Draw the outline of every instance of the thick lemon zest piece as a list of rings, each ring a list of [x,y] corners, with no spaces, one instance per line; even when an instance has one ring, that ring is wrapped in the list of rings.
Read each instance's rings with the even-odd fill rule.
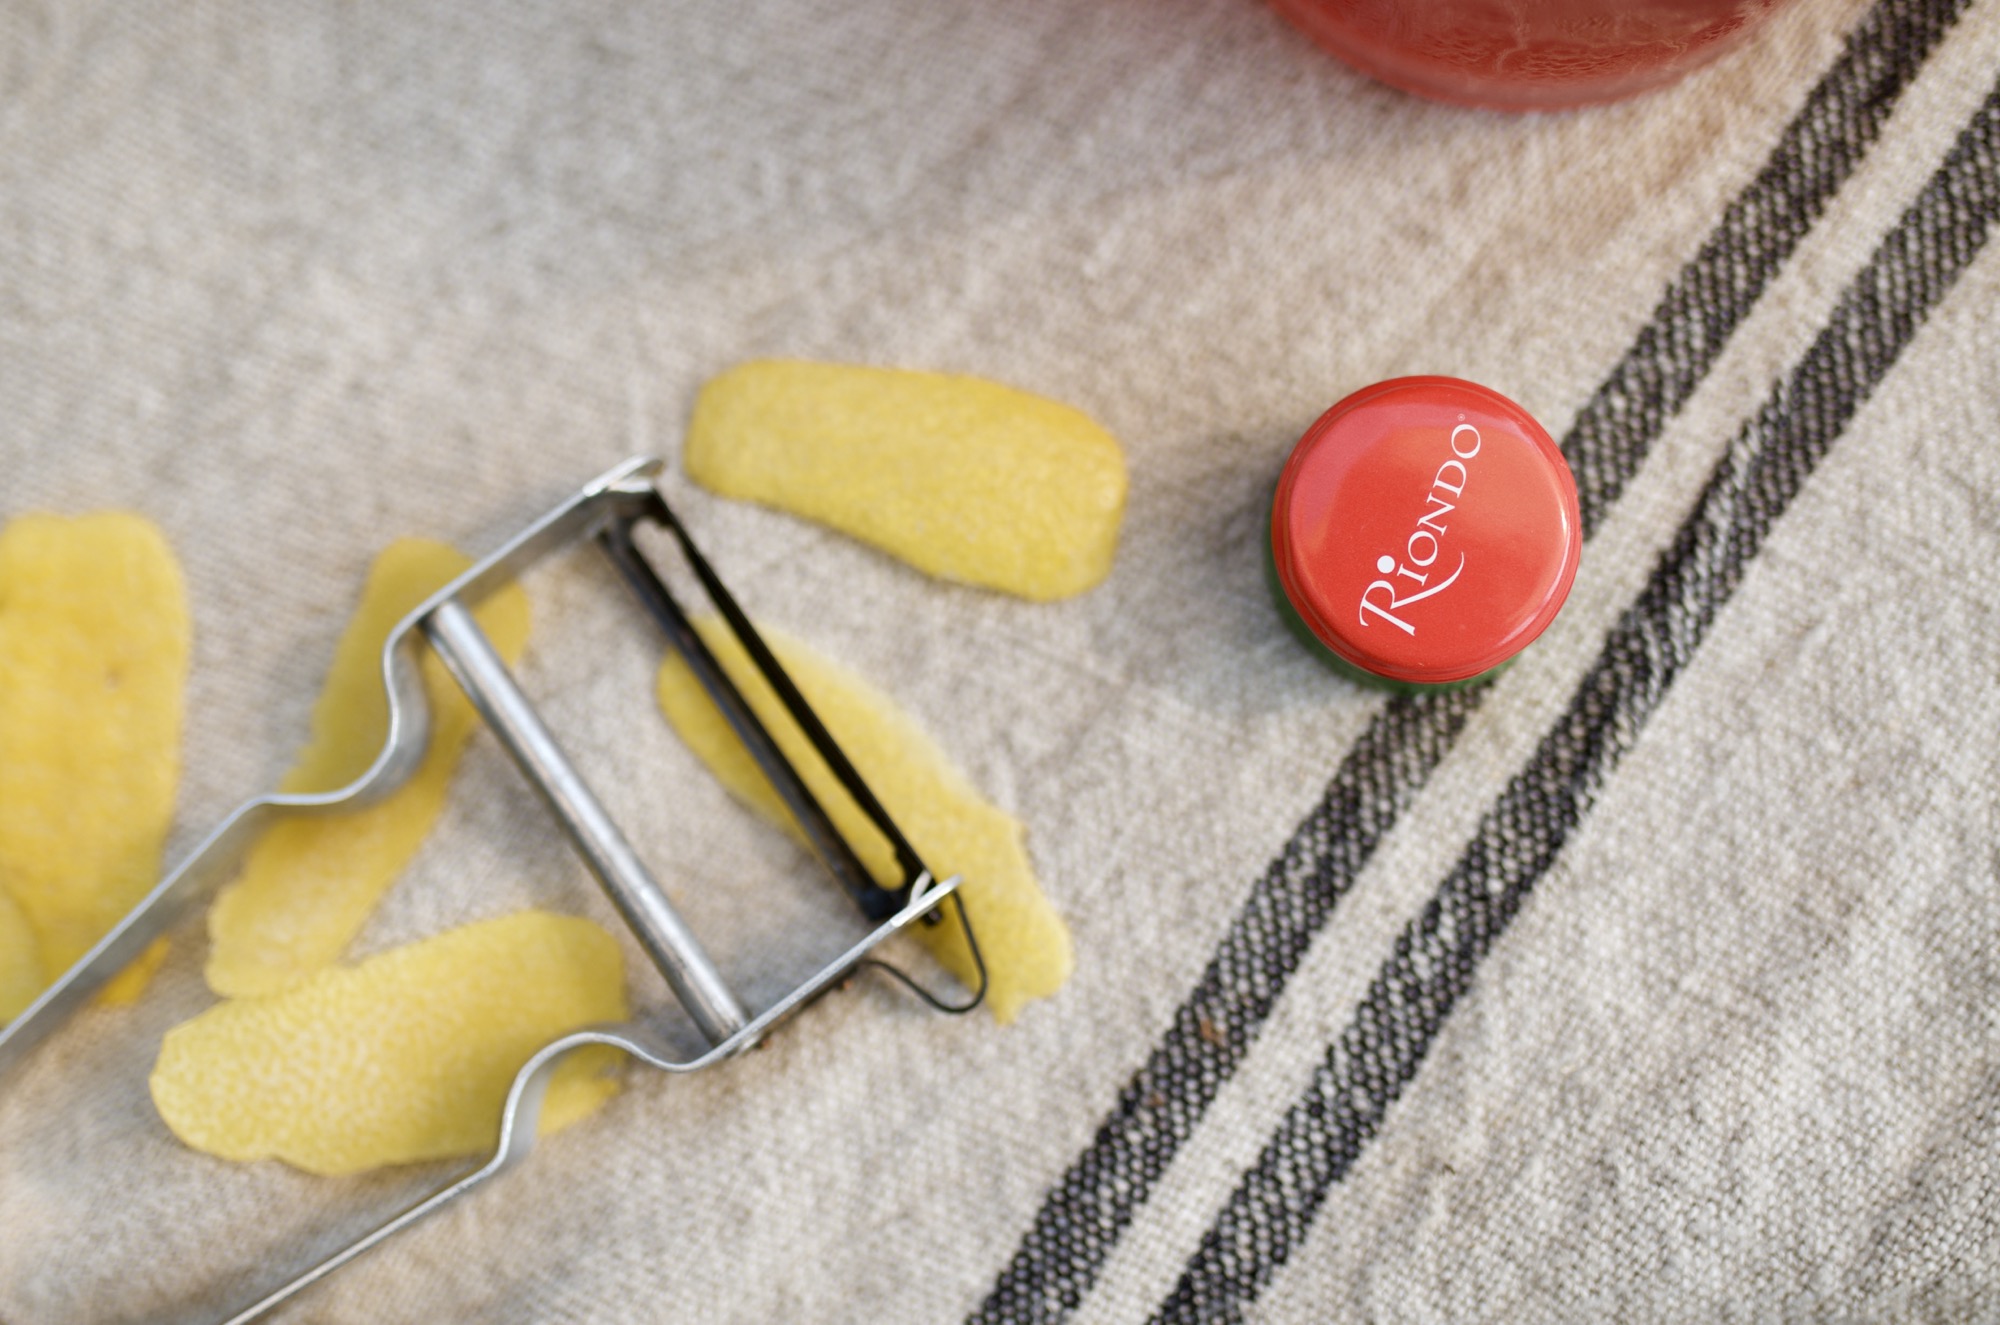
[[[7,1022],[24,1010],[38,995],[45,986],[38,948],[32,928],[9,893],[0,888],[0,1024]]]
[[[34,936],[38,957],[35,992],[69,968],[157,883],[176,789],[191,628],[180,569],[163,536],[148,520],[130,513],[110,512],[75,518],[23,515],[0,532],[0,881]],[[14,988],[20,982],[18,955],[0,955],[0,983]],[[19,996],[0,994],[0,1020]],[[18,948],[18,940],[0,939],[0,948]]]
[[[1098,583],[1110,571],[1127,490],[1126,466],[1116,439],[1072,407],[974,377],[795,361],[753,361],[730,369],[707,383],[696,400],[685,444],[685,466],[691,478],[721,494],[771,505],[825,523],[943,578],[1001,589],[1036,601],[1069,597]]]
[[[314,1174],[339,1175],[419,1160],[492,1153],[507,1092],[520,1066],[546,1043],[570,1031],[628,1016],[620,951],[613,937],[586,919],[531,910],[465,926],[349,966],[324,970],[277,996],[223,1002],[166,1034],[149,1084],[157,1110],[176,1137],[197,1150],[231,1160],[279,1159]],[[588,1114],[615,1091],[615,1051],[590,1049],[574,1053],[557,1068],[546,1095],[541,1131],[553,1131]]]
[[[426,651],[421,667],[432,720],[426,757],[405,783],[383,800],[361,808],[281,821],[250,849],[241,875],[220,893],[209,914],[211,947],[205,971],[210,988],[226,996],[264,995],[282,990],[336,961],[418,849],[442,811],[453,770],[479,719],[438,659]],[[441,543],[405,538],[384,549],[372,568],[359,606],[342,637],[312,718],[312,738],[280,785],[287,792],[324,792],[348,785],[366,771],[382,748],[388,720],[380,657],[388,634],[405,615],[471,564],[461,553]],[[510,663],[519,659],[529,631],[527,599],[518,586],[511,585],[481,603],[475,615],[494,646]]]
[[[983,799],[928,736],[886,697],[843,669],[773,631],[760,630],[780,662],[927,865],[941,877],[963,874],[961,892],[988,971],[987,1004],[1001,1025],[1011,1022],[1025,1003],[1055,993],[1070,975],[1073,961],[1069,931],[1039,888],[1025,853],[1022,824]],[[892,887],[901,882],[890,847],[834,780],[730,633],[713,617],[696,623],[701,635],[876,880]],[[664,664],[658,678],[658,699],[671,725],[728,790],[803,843],[804,837],[776,792],[677,654]],[[969,951],[948,907],[944,925],[912,927],[943,965],[969,987],[977,977]]]

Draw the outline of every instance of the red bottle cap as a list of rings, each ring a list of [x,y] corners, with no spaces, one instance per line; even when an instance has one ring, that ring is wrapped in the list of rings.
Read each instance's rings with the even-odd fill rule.
[[[1536,638],[1557,614],[1576,575],[1581,538],[1577,496],[1567,464],[1545,430],[1521,407],[1490,389],[1459,379],[1432,376],[1393,379],[1357,391],[1328,410],[1301,438],[1281,475],[1272,509],[1271,548],[1278,586],[1308,632],[1339,659],[1377,677],[1412,686],[1469,680],[1502,664]]]

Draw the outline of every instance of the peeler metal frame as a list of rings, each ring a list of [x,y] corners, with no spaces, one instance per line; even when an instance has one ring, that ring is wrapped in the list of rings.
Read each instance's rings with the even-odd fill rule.
[[[396,1233],[521,1161],[534,1146],[542,1101],[555,1064],[579,1048],[609,1045],[660,1071],[688,1074],[753,1047],[770,1028],[866,965],[884,969],[942,1012],[968,1012],[984,998],[987,974],[955,878],[936,879],[849,762],[666,504],[654,481],[662,462],[639,456],[599,477],[413,610],[390,633],[381,658],[389,721],[384,745],[369,769],[348,786],[328,793],[264,795],[237,808],[96,945],[0,1033],[0,1074],[20,1059],[159,935],[235,873],[250,846],[280,817],[351,809],[393,791],[421,761],[429,734],[428,705],[417,662],[424,644],[436,653],[560,823],[709,1047],[687,1058],[654,1021],[579,1030],[545,1045],[517,1072],[502,1113],[498,1145],[491,1158],[230,1317],[226,1325],[257,1319]],[[555,550],[586,540],[596,542],[706,690],[782,797],[816,853],[873,926],[868,933],[787,994],[754,1014],[742,1004],[513,679],[473,616],[472,606]],[[903,881],[895,890],[879,886],[690,624],[684,612],[632,537],[640,522],[656,524],[670,534],[699,584],[818,755],[893,851]],[[871,953],[885,940],[913,924],[938,924],[949,901],[978,971],[969,999],[949,1003]]]

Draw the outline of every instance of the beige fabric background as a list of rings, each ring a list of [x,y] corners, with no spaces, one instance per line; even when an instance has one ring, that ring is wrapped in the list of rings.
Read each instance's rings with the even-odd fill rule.
[[[129,506],[157,520],[183,557],[197,630],[175,851],[284,770],[367,560],[390,537],[422,532],[480,551],[627,453],[674,454],[690,399],[705,376],[747,356],[786,354],[980,373],[1080,405],[1125,442],[1133,493],[1115,574],[1084,598],[1038,606],[931,581],[835,535],[669,484],[745,606],[891,690],[1029,831],[1034,863],[1077,938],[1074,982],[1011,1028],[938,1018],[874,982],[815,1008],[757,1055],[692,1080],[638,1074],[600,1116],[541,1147],[524,1169],[346,1271],[286,1318],[334,1321],[938,1321],[974,1310],[1197,976],[1232,914],[1382,701],[1326,674],[1283,633],[1259,581],[1261,502],[1292,440],[1334,398],[1400,372],[1458,373],[1515,395],[1560,435],[1790,120],[1866,5],[1801,0],[1755,45],[1667,94],[1585,114],[1510,118],[1418,103],[1347,73],[1250,0],[678,4],[15,3],[0,8],[0,515]],[[1704,648],[1451,1018],[1420,1075],[1250,1314],[1256,1320],[1991,1316],[2000,1286],[1996,1036],[2000,699],[1998,255],[1960,280],[1779,525]],[[1483,811],[1551,722],[1731,437],[1816,334],[1843,287],[1934,168],[2000,69],[2000,2],[1975,0],[1587,549],[1571,608],[1495,694],[1339,907],[1258,1043],[1108,1259],[1077,1320],[1139,1320],[1153,1311]],[[160,1033],[208,1003],[191,925],[144,1006],[84,1014],[0,1088],[0,1321],[212,1319],[446,1178],[445,1167],[339,1182],[209,1160],[171,1141],[143,1090]],[[809,966],[844,913],[796,850],[745,820],[651,716],[652,641],[601,567],[579,559],[536,574],[528,685],[742,989],[768,996]],[[528,904],[612,917],[489,739],[468,756],[444,824],[358,944],[362,953]]]

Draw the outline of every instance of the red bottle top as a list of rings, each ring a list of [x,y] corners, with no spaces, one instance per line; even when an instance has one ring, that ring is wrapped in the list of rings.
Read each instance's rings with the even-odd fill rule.
[[[1581,535],[1575,485],[1558,448],[1532,416],[1505,396],[1471,382],[1445,377],[1408,377],[1382,382],[1355,392],[1328,410],[1302,437],[1281,474],[1271,514],[1271,553],[1279,589],[1301,625],[1338,660],[1382,680],[1408,687],[1466,681],[1500,666],[1537,637],[1552,621],[1568,594],[1578,563]]]

